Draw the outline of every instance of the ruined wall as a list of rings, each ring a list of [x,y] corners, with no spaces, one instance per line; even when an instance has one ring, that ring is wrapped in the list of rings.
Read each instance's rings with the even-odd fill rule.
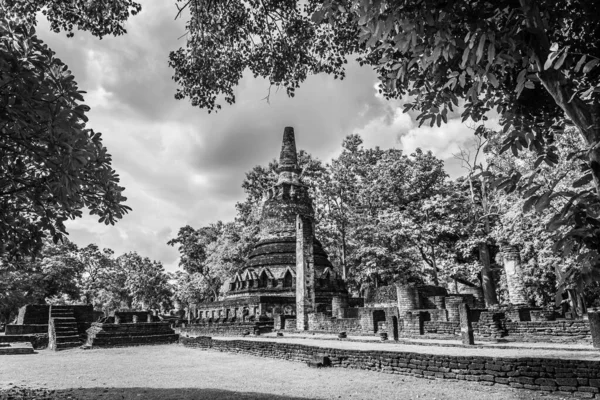
[[[118,347],[142,345],[163,344],[176,342],[179,336],[171,328],[168,322],[114,324],[93,322],[87,332],[87,345],[94,347]]]
[[[41,334],[46,333],[47,335],[48,329],[48,324],[44,324],[36,325],[32,324],[22,325],[14,325],[8,324],[10,325],[6,325],[5,335],[22,335],[35,334],[39,333]]]
[[[600,391],[600,362],[543,358],[501,358],[474,356],[456,356],[401,352],[352,350],[328,348],[306,345],[260,341],[228,340],[213,340],[209,337],[188,338],[182,337],[179,342],[184,346],[226,352],[232,352],[302,362],[309,362],[319,355],[326,354],[332,367],[358,369],[428,378],[463,380],[478,382],[488,385],[493,384],[508,385],[514,388],[547,391],[566,396],[575,396],[579,398],[591,398]]]
[[[239,336],[253,334],[257,331],[259,333],[264,333],[271,332],[273,328],[273,322],[243,322],[231,322],[209,323],[192,324],[176,329],[176,332],[181,335],[194,337],[210,335],[215,336]]]
[[[362,326],[359,319],[353,318],[334,318],[326,314],[320,313],[316,313],[312,314],[309,314],[308,318],[309,330],[313,331],[335,333],[346,331],[348,334],[361,333],[362,331]]]
[[[20,308],[17,320],[18,325],[30,324],[39,325],[44,324],[48,325],[50,305],[33,305],[29,304]]]

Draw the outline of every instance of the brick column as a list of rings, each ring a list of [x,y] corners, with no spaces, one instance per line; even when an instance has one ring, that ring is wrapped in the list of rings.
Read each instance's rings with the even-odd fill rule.
[[[511,245],[502,246],[503,260],[507,281],[507,286],[509,297],[510,304],[527,304],[527,298],[525,293],[523,279],[522,279],[520,254],[517,248]]]
[[[337,296],[332,297],[332,317],[339,318],[344,318],[344,311],[348,306],[348,300],[347,296],[341,295]]]
[[[309,218],[298,214],[296,218],[296,310],[297,318],[296,320],[297,330],[308,330],[308,314],[314,311],[315,307],[315,290],[314,267],[313,242],[314,234],[312,220]]]
[[[474,335],[472,326],[471,322],[469,318],[469,306],[463,303],[458,306],[459,314],[460,324],[462,344],[465,345],[474,345]]]
[[[408,311],[414,310],[420,308],[420,299],[418,291],[415,287],[407,285],[396,284],[397,300],[399,315],[402,316]]]

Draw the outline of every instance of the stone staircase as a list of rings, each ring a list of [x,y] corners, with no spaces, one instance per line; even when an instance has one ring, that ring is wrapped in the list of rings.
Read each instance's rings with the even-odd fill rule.
[[[28,342],[15,342],[11,343],[0,343],[0,355],[28,354],[34,354],[34,350],[32,344]]]
[[[49,325],[49,348],[56,351],[66,349],[78,347],[82,344],[78,331],[78,327],[73,308],[69,306],[51,306],[50,310]]]

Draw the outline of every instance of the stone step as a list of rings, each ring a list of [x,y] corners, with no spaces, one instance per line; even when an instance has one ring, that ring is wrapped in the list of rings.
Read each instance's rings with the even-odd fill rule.
[[[55,338],[55,341],[57,344],[62,343],[67,343],[76,342],[80,343],[81,342],[79,336],[77,335],[70,335],[72,336],[68,336],[60,337],[60,336]]]
[[[5,355],[26,354],[34,354],[34,350],[32,345],[28,342],[16,342],[14,343],[10,343],[10,345],[0,347],[0,355]]]
[[[79,332],[76,330],[68,330],[70,331],[55,332],[55,336],[58,337],[75,336],[79,336]]]
[[[75,348],[81,346],[82,343],[78,341],[76,342],[72,342],[56,343],[55,346],[55,350],[61,350]]]
[[[55,331],[75,330],[77,330],[77,324],[64,324],[60,325],[55,325]]]
[[[77,323],[74,321],[65,321],[55,320],[53,321],[55,326],[77,326]]]

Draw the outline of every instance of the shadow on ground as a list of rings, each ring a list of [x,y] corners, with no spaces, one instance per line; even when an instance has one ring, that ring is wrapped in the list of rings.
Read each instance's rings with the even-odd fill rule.
[[[143,388],[83,388],[58,390],[42,389],[34,389],[22,387],[13,387],[5,390],[0,390],[0,400],[84,400],[95,399],[118,400],[228,400],[304,400],[308,398],[294,397],[262,393],[242,392],[214,389],[178,388],[167,389]]]

